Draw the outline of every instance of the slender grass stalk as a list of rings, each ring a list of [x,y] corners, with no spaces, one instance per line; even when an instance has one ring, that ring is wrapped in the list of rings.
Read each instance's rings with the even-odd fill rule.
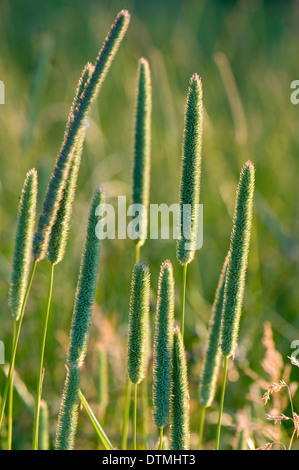
[[[49,450],[49,414],[48,407],[47,403],[43,400],[42,399],[40,405],[39,426],[39,434],[38,449],[41,450]]]
[[[36,395],[35,407],[34,420],[33,435],[32,446],[32,450],[38,450],[39,425],[40,417],[40,405],[42,394],[43,378],[44,366],[43,368],[44,360],[47,331],[50,312],[51,301],[53,289],[54,271],[55,264],[50,264],[50,277],[48,290],[47,301],[47,307],[43,322],[42,338],[41,345],[39,365],[37,382]]]
[[[228,358],[234,355],[237,344],[240,319],[244,295],[245,279],[247,267],[250,238],[253,205],[254,185],[254,166],[249,160],[243,167],[241,172],[237,191],[232,233],[231,232],[230,251],[226,274],[220,338],[220,344],[221,352],[224,357],[224,373],[218,422],[216,440],[216,449],[219,449],[222,411],[225,391],[227,367]]]
[[[133,417],[133,445],[136,445],[137,405],[137,384],[141,383],[145,376],[147,361],[148,338],[149,328],[149,304],[150,282],[150,272],[147,265],[140,263],[134,266],[131,285],[130,310],[129,315],[127,364],[129,380],[134,384],[134,413],[136,413]]]
[[[88,114],[100,90],[115,55],[128,27],[130,16],[128,12],[123,10],[119,13],[106,38],[102,48],[97,58],[93,72],[87,82],[83,93],[75,109],[71,108],[72,118],[69,118],[62,146],[55,165],[46,193],[43,204],[43,209],[39,219],[37,232],[35,233],[33,245],[33,256],[37,262],[45,257],[50,237],[51,230],[55,221],[60,202],[63,196],[66,181],[70,168],[74,153],[78,145],[78,139],[85,128],[87,123]]]
[[[198,223],[198,209],[200,190],[202,139],[202,123],[203,117],[202,94],[202,86],[201,81],[198,75],[194,74],[190,79],[187,97],[185,116],[185,122],[181,163],[180,190],[180,213],[179,236],[177,242],[176,256],[183,267],[181,290],[181,321],[180,325],[182,337],[184,338],[184,324],[185,308],[186,288],[187,266],[194,258],[196,247]]]
[[[188,450],[190,446],[189,412],[189,396],[188,389],[187,368],[184,345],[180,330],[177,326],[174,331],[173,356],[172,381],[172,386],[170,412],[170,446],[171,450]]]
[[[155,324],[153,359],[153,415],[156,426],[161,430],[168,424],[169,420],[172,369],[173,353],[173,337],[175,301],[173,269],[170,261],[167,260],[161,265],[159,278]]]
[[[198,448],[200,448],[202,439],[205,415],[205,411],[213,402],[215,395],[216,387],[220,364],[220,348],[219,348],[221,324],[223,305],[226,273],[229,257],[229,252],[225,259],[219,279],[212,308],[209,324],[206,346],[203,364],[200,378],[199,389],[199,397],[202,408],[199,432],[199,439]]]
[[[146,59],[142,58],[139,60],[138,67],[136,93],[136,108],[135,125],[134,146],[132,194],[132,204],[142,205],[142,209],[139,222],[139,236],[135,239],[135,243],[139,246],[143,245],[147,237],[147,211],[149,199],[150,175],[150,152],[151,130],[151,81],[149,64]]]
[[[186,293],[187,272],[187,264],[186,264],[182,266],[182,271],[181,290],[181,312],[180,325],[182,337],[184,338],[184,333],[185,313]]]
[[[134,389],[133,408],[133,450],[136,450],[137,448],[137,392],[137,383],[134,383]]]
[[[163,450],[163,430],[164,428],[162,427],[160,428],[159,429],[159,445],[158,450]]]
[[[85,244],[82,256],[74,304],[67,360],[67,364],[68,370],[59,414],[55,446],[57,450],[69,450],[73,448],[77,427],[77,420],[80,378],[80,368],[83,364],[86,356],[89,333],[91,315],[95,294],[97,275],[100,253],[101,242],[96,236],[96,227],[99,222],[96,214],[101,213],[98,209],[100,205],[104,204],[104,196],[103,191],[99,188],[94,195],[90,210]]]
[[[220,399],[219,410],[218,420],[216,433],[215,450],[219,450],[220,441],[221,427],[223,409],[225,392],[227,373],[227,371],[228,357],[224,357],[224,361],[223,380]]]
[[[12,450],[12,438],[13,418],[13,383],[14,377],[12,374],[12,377],[9,388],[8,397],[8,415],[7,419],[8,423],[7,428],[7,450]],[[16,335],[16,320],[14,320],[13,323],[13,339],[12,344],[14,344]]]
[[[6,380],[4,391],[2,397],[0,412],[0,429],[1,429],[7,398],[9,389],[12,379],[14,370],[16,354],[19,338],[25,310],[26,305],[28,296],[32,283],[36,267],[37,262],[35,260],[32,264],[31,272],[29,276],[28,284],[26,289],[19,319],[17,323],[17,327],[15,341],[13,345],[10,361],[9,370]]]
[[[205,418],[206,406],[202,406],[200,419],[199,430],[199,434],[198,445],[197,450],[200,450],[201,448],[203,433]]]
[[[127,378],[126,382],[125,395],[125,406],[123,422],[122,433],[121,446],[121,450],[126,450],[127,448],[128,431],[128,427],[130,412],[131,392],[131,383],[128,377]]]
[[[105,448],[105,450],[114,450],[114,448],[111,443],[109,439],[98,421],[95,416],[92,410],[85,397],[82,393],[80,389],[79,392],[79,397],[81,402],[91,421],[102,443]]]

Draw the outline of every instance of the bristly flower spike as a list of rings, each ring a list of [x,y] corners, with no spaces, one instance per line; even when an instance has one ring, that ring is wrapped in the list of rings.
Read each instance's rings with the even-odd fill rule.
[[[150,163],[151,141],[151,110],[152,106],[151,97],[151,81],[149,64],[146,59],[142,58],[139,60],[138,67],[136,93],[136,109],[135,122],[134,145],[133,167],[132,176],[132,204],[136,204],[142,205],[139,224],[139,237],[134,240],[139,246],[143,245],[147,236],[147,211],[149,199],[150,177]]]
[[[37,191],[37,173],[34,168],[27,173],[23,187],[19,205],[14,253],[13,264],[9,294],[9,305],[11,309],[14,320],[18,321],[21,312],[28,280],[31,257],[32,244],[36,211]]]
[[[60,202],[62,198],[67,178],[73,158],[82,130],[86,128],[88,113],[98,94],[109,69],[113,59],[128,27],[130,16],[128,12],[123,9],[118,15],[111,29],[97,58],[93,72],[87,83],[79,101],[76,107],[72,106],[71,111],[74,112],[73,117],[69,118],[62,146],[59,154],[48,186],[43,205],[43,209],[39,219],[37,232],[35,233],[33,245],[33,254],[35,261],[39,261],[45,257],[52,227],[55,221]]]
[[[134,266],[132,275],[129,318],[128,337],[128,375],[131,382],[138,384],[144,379],[147,360],[149,325],[150,273],[148,266],[142,263],[140,263]]]
[[[245,279],[247,267],[252,218],[255,174],[254,165],[249,160],[243,167],[240,176],[236,197],[236,201],[230,245],[230,253],[226,277],[221,332],[221,353],[227,358],[234,355],[237,344],[240,319],[244,294]]]
[[[163,428],[169,423],[170,396],[171,392],[171,376],[172,370],[173,348],[174,309],[175,305],[174,281],[173,270],[171,262],[167,260],[161,266],[159,279],[155,325],[154,341],[153,360],[153,394],[154,420],[158,428]]]
[[[66,247],[71,216],[78,176],[84,140],[86,133],[86,128],[81,129],[81,135],[78,136],[78,143],[76,147],[71,165],[64,190],[62,199],[60,203],[55,222],[52,228],[48,248],[48,259],[50,263],[57,264],[61,261],[64,255]],[[72,111],[70,114],[70,120],[72,120],[87,83],[94,69],[92,64],[88,63],[83,70],[77,91],[77,95],[74,101]]]
[[[91,316],[95,293],[101,243],[96,234],[96,227],[99,222],[96,214],[102,212],[98,206],[104,203],[104,198],[102,190],[98,189],[93,198],[90,210],[85,244],[82,256],[74,304],[69,345],[67,361],[67,368],[68,370],[59,415],[56,439],[56,450],[69,450],[73,448],[77,425],[78,402],[79,398],[80,368],[83,364],[86,356],[88,341]]]
[[[102,189],[98,188],[93,198],[90,210],[86,237],[85,244],[82,256],[80,270],[75,297],[71,327],[70,340],[67,363],[69,367],[74,364],[81,367],[85,359],[89,333],[91,313],[94,300],[100,254],[101,243],[100,239],[96,236],[96,227],[99,222],[99,218],[96,214],[100,213],[98,208],[104,204],[104,194]]]
[[[227,268],[229,257],[229,252],[225,259],[218,283],[210,319],[206,347],[205,355],[202,368],[199,389],[199,396],[201,405],[205,407],[210,407],[214,399],[220,363],[220,350],[219,346],[220,338],[220,332],[222,315],[225,281]]]
[[[80,376],[80,371],[78,367],[72,366],[67,372],[66,378],[64,386],[61,405],[58,420],[57,431],[55,445],[55,450],[72,450],[74,446],[78,420],[79,400]]]
[[[186,360],[184,344],[180,330],[177,326],[174,330],[173,355],[172,378],[171,404],[170,409],[170,450],[188,450],[190,446],[190,435],[189,412],[189,398]]]
[[[198,209],[200,189],[201,162],[202,142],[203,111],[202,98],[202,85],[201,80],[196,73],[190,78],[185,114],[185,123],[181,164],[180,191],[180,214],[179,237],[177,241],[177,258],[182,265],[190,263],[193,259],[195,254],[198,222]]]

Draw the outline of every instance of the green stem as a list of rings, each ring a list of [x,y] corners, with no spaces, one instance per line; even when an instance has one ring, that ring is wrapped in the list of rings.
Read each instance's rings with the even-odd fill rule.
[[[35,407],[34,424],[33,433],[32,450],[38,450],[38,442],[39,422],[40,408],[40,404],[42,393],[43,371],[45,348],[47,332],[49,317],[52,294],[53,287],[54,269],[55,264],[51,264],[50,271],[50,276],[48,292],[47,301],[47,307],[46,314],[44,320],[42,336],[42,342],[40,356],[39,370],[37,386],[36,395]]]
[[[205,418],[206,407],[204,406],[203,405],[201,412],[200,422],[199,429],[199,438],[197,450],[200,450],[202,442],[203,433]]]
[[[92,410],[85,397],[82,393],[80,389],[79,392],[79,397],[83,406],[89,417],[101,441],[106,450],[114,450],[114,449],[109,439],[98,421],[95,416]]]
[[[148,424],[149,420],[148,417],[149,413],[148,392],[148,384],[147,377],[144,377],[144,378],[141,384],[142,400],[142,430],[143,446],[145,450],[147,449],[148,431]]]
[[[224,361],[223,380],[221,394],[219,409],[219,413],[218,420],[216,436],[215,450],[219,450],[220,439],[221,425],[223,408],[225,392],[226,381],[227,375],[227,371],[228,357],[224,357]]]
[[[124,416],[122,432],[122,436],[121,447],[122,451],[127,449],[127,442],[128,426],[130,411],[131,389],[131,383],[129,379],[127,377],[126,384],[125,403]],[[135,248],[135,256],[134,263],[138,265],[140,258],[140,245],[136,243]]]
[[[0,413],[0,430],[2,424],[6,403],[9,389],[14,369],[15,363],[16,354],[19,338],[27,300],[32,283],[37,263],[35,260],[32,265],[31,271],[24,298],[19,319],[17,323],[16,335],[12,350],[8,375],[6,381],[4,390],[2,398]]]
[[[137,448],[137,383],[134,383],[134,397],[133,416],[133,450],[136,450]]]
[[[163,428],[159,428],[159,449],[157,450],[163,450]]]
[[[12,376],[9,387],[8,398],[8,421],[7,442],[7,450],[11,450],[12,448],[12,436],[13,406],[13,385],[14,367],[12,370]],[[14,344],[16,336],[16,320],[14,320],[13,325],[13,344]]]
[[[127,448],[127,435],[128,425],[130,410],[131,387],[131,381],[127,378],[126,384],[125,403],[125,407],[123,424],[122,433],[121,450],[126,450]]]
[[[137,244],[135,246],[135,264],[138,264],[140,260],[140,246],[141,245]]]
[[[188,264],[184,264],[183,267],[181,285],[181,321],[180,326],[182,338],[184,339],[184,327],[185,309],[186,289],[187,269]]]

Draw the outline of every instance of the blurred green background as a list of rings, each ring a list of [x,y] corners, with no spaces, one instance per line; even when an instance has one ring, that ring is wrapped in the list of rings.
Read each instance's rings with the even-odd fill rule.
[[[263,385],[283,376],[282,358],[294,392],[294,407],[299,411],[299,396],[295,394],[299,371],[288,369],[292,341],[299,339],[298,239],[299,225],[298,170],[299,141],[298,136],[299,107],[290,102],[290,83],[298,77],[298,50],[299,2],[248,0],[232,1],[176,0],[152,1],[52,0],[47,2],[12,0],[0,0],[0,78],[5,84],[5,104],[0,107],[0,339],[4,341],[8,361],[12,331],[12,323],[7,300],[19,197],[26,171],[35,166],[39,175],[39,210],[62,141],[65,123],[80,73],[87,61],[93,61],[118,11],[125,8],[131,12],[131,23],[92,113],[83,155],[66,256],[55,272],[54,292],[45,361],[44,398],[49,405],[51,447],[53,442],[65,373],[65,360],[73,301],[90,199],[99,183],[105,187],[108,202],[116,204],[118,195],[130,195],[131,162],[136,71],[138,59],[144,55],[151,66],[153,95],[151,203],[177,203],[185,100],[189,78],[195,71],[202,77],[204,98],[204,127],[201,196],[204,213],[204,242],[188,272],[186,319],[185,333],[189,372],[192,419],[192,447],[196,448],[199,413],[197,390],[208,321],[220,270],[228,249],[237,181],[243,163],[250,158],[256,166],[256,195],[249,263],[239,343],[234,363],[230,368],[221,447],[234,449],[240,428],[247,427],[247,446],[257,447],[275,439],[287,444],[293,428],[289,422],[282,428],[268,423],[264,414],[271,411],[271,404],[264,407],[262,401]],[[134,244],[129,240],[108,240],[103,247],[88,355],[82,378],[82,389],[99,416],[111,440],[119,447],[124,399],[126,334],[130,278],[134,255]],[[30,408],[23,403],[26,395],[29,401],[35,392],[42,317],[44,311],[49,272],[49,262],[44,261],[38,265],[25,316],[15,368],[30,395],[16,394],[13,445],[17,449],[30,447],[33,421]],[[141,252],[142,259],[150,265],[152,276],[152,320],[154,315],[159,266],[167,257],[173,262],[177,283],[177,306],[180,301],[180,268],[175,257],[175,241],[148,240]],[[109,403],[104,417],[103,407],[98,406],[98,372],[96,351],[99,344],[107,351],[109,370]],[[98,442],[83,410],[80,414],[77,448],[97,448]],[[217,416],[219,393],[208,415],[204,439],[206,448],[212,448]],[[150,446],[154,447],[157,433],[149,416]],[[290,413],[286,400],[280,400],[274,411]],[[273,354],[270,325],[279,354]],[[0,385],[3,390],[4,374],[0,370]],[[2,436],[5,448],[5,429]]]

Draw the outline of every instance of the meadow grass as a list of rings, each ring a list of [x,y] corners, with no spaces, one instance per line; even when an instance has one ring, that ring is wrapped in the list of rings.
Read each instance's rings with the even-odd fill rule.
[[[149,13],[149,6],[132,1],[130,11],[135,22],[128,34],[125,47],[121,49],[103,93],[91,116],[85,149],[86,157],[82,160],[67,249],[61,268],[56,270],[45,362],[44,394],[49,407],[50,445],[53,449],[58,408],[65,372],[64,365],[72,303],[84,230],[82,223],[92,189],[101,181],[107,189],[108,200],[113,201],[120,192],[130,194],[130,165],[136,65],[139,57],[146,55],[151,63],[153,99],[151,178],[151,202],[176,201],[178,192],[181,139],[186,83],[195,68],[200,75],[204,86],[204,137],[201,200],[204,205],[204,245],[188,270],[184,341],[187,354],[190,397],[191,448],[196,448],[199,419],[198,385],[203,363],[208,324],[221,265],[228,249],[234,208],[235,186],[242,163],[252,158],[256,169],[256,197],[244,300],[235,359],[228,364],[229,390],[225,398],[226,419],[222,426],[222,448],[234,448],[239,411],[244,413],[251,424],[245,445],[263,446],[268,438],[257,429],[260,424],[267,434],[271,423],[264,423],[264,411],[258,400],[258,378],[269,380],[268,373],[260,366],[264,351],[262,340],[262,325],[266,319],[271,321],[278,350],[283,356],[290,355],[290,341],[296,339],[299,323],[295,308],[298,304],[297,273],[298,245],[296,240],[298,204],[295,198],[298,142],[297,137],[297,109],[289,101],[289,82],[296,74],[296,24],[295,5],[238,4],[234,6],[220,2],[178,2],[171,9],[155,1],[155,20]],[[35,165],[39,174],[38,208],[42,206],[42,196],[45,192],[75,84],[75,78],[97,46],[100,30],[104,31],[115,16],[114,7],[103,2],[86,6],[75,0],[77,17],[65,5],[53,3],[35,9],[30,15],[20,1],[17,10],[3,2],[3,26],[0,32],[3,49],[0,65],[4,79],[12,91],[5,105],[5,116],[0,115],[0,134],[3,150],[0,154],[0,214],[1,218],[0,289],[2,324],[1,337],[7,346],[11,344],[12,328],[7,300],[13,254],[13,238],[19,191],[27,169]],[[123,407],[125,388],[125,361],[128,294],[133,256],[127,241],[112,241],[106,244],[102,267],[105,273],[97,287],[88,358],[81,384],[93,409],[98,398],[93,378],[97,372],[94,359],[97,343],[101,343],[109,353],[109,402],[106,410],[105,429],[110,441],[120,446],[123,418],[118,410]],[[49,274],[49,265],[39,262],[39,271],[28,298],[28,317],[24,323],[16,362],[17,370],[31,393],[36,387],[36,365],[33,358],[39,357],[41,299],[47,296],[45,279]],[[169,258],[173,263],[175,280],[181,280],[182,268],[175,261],[174,240],[149,240],[142,249],[142,259],[150,265],[152,276],[152,298],[155,305],[159,268],[163,260]],[[29,448],[31,436],[28,432],[32,417],[17,390],[19,383],[15,382],[13,448]],[[215,418],[221,397],[218,380],[214,401],[207,413],[203,448],[213,448],[215,441]],[[81,413],[76,442],[76,448],[97,448],[98,442],[88,417]],[[20,144],[27,128],[26,118],[34,106],[35,118],[31,123],[29,147]],[[28,84],[30,73],[44,82],[35,95]],[[49,31],[52,54],[40,39],[43,28]],[[152,419],[149,424],[149,445],[153,444],[156,426]],[[287,442],[288,424],[283,422],[280,428],[282,441]],[[165,29],[172,21],[175,26],[165,41]],[[6,448],[7,436],[2,428],[1,448]],[[5,375],[1,370],[0,384],[3,397]],[[68,17],[62,32],[59,20]],[[180,295],[177,295],[176,312],[180,311]],[[119,259],[127,269],[119,269]]]

